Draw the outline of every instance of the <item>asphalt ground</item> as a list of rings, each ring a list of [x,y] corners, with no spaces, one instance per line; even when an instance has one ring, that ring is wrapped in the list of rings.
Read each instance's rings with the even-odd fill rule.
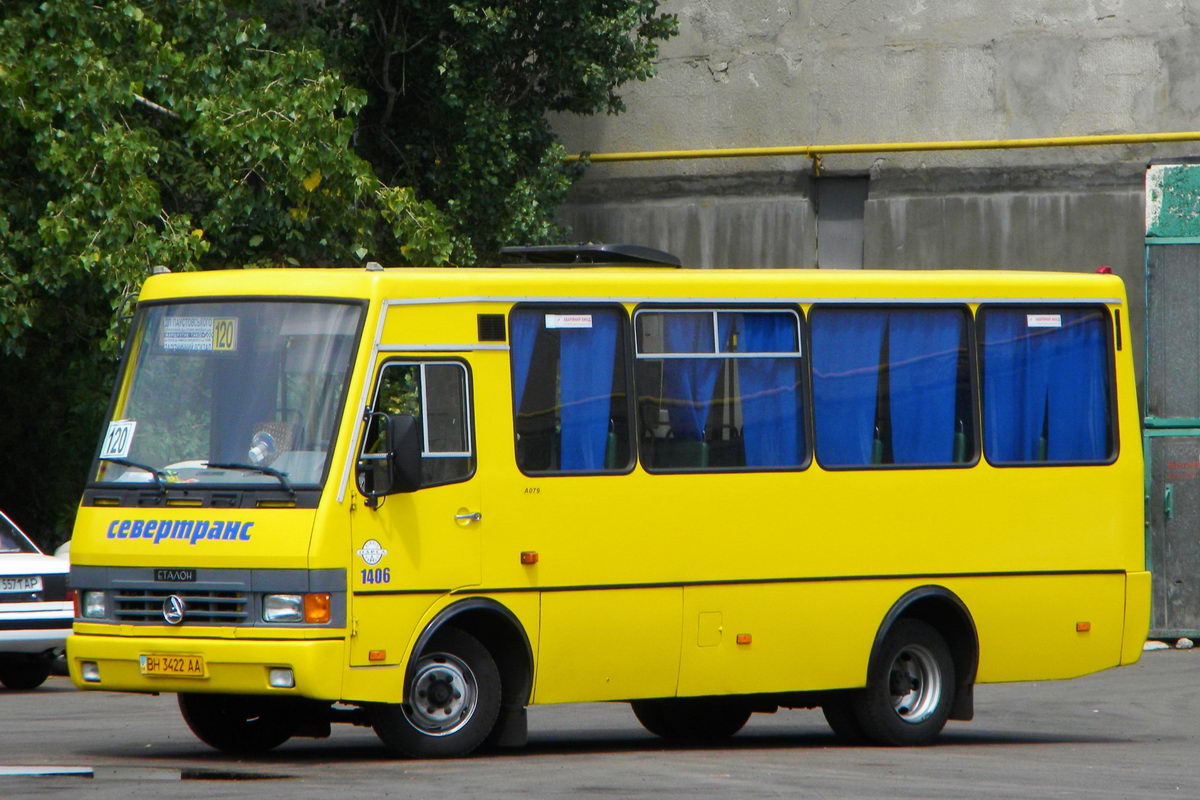
[[[754,716],[744,731],[720,747],[669,746],[641,729],[626,704],[596,704],[531,708],[529,745],[522,749],[457,760],[414,761],[392,758],[369,729],[337,726],[329,739],[294,739],[263,758],[233,759],[210,749],[192,737],[179,716],[174,698],[77,691],[61,676],[32,692],[0,691],[0,798],[85,796],[91,800],[142,798],[439,798],[654,798],[658,800],[716,798],[1200,798],[1200,650],[1147,652],[1139,664],[1069,681],[978,686],[974,722],[951,722],[935,746],[905,749],[842,746],[831,735],[819,711],[790,711]]]

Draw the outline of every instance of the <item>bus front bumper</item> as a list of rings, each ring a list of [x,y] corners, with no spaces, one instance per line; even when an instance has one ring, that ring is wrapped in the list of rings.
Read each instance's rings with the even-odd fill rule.
[[[166,692],[219,693],[293,696],[334,701],[340,699],[345,660],[344,640],[225,640],[221,639],[100,636],[77,633],[67,639],[67,661],[72,681],[81,689],[151,693]],[[288,687],[289,670],[292,685]]]

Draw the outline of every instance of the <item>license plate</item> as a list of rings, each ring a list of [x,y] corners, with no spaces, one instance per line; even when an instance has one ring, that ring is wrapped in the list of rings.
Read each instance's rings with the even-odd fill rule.
[[[141,654],[139,658],[141,674],[151,676],[203,678],[207,676],[204,657],[197,655],[163,654]]]
[[[36,592],[43,590],[43,585],[41,576],[4,576],[0,578],[0,592]]]

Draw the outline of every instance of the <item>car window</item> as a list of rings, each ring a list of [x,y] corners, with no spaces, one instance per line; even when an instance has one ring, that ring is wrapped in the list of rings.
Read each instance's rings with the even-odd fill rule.
[[[25,538],[4,515],[0,513],[0,553],[36,552],[29,544]]]

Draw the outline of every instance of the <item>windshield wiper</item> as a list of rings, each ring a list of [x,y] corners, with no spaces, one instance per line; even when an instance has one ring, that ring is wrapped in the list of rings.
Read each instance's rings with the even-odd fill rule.
[[[296,493],[287,478],[287,474],[272,467],[233,462],[210,462],[204,464],[204,468],[229,469],[237,469],[262,473],[278,479],[284,490],[295,499]]]
[[[155,482],[160,490],[165,495],[168,489],[167,480],[167,475],[165,472],[145,464],[119,457],[107,457],[101,456],[98,460],[138,469],[145,471],[153,475]]]

